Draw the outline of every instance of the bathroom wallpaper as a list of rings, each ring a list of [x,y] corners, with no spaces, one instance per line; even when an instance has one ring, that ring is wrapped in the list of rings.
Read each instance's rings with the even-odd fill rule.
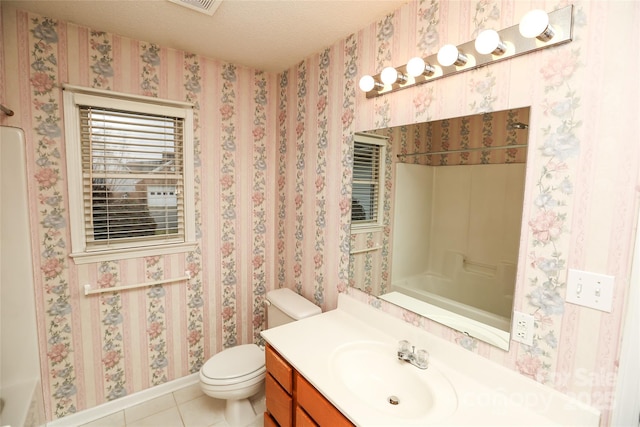
[[[275,183],[275,137],[276,78],[265,73],[134,40],[3,7],[3,53],[10,65],[2,74],[7,84],[2,91],[16,113],[12,124],[23,128],[27,134],[31,208],[38,317],[43,381],[48,419],[56,419],[198,371],[207,358],[224,348],[257,340],[264,325],[264,297],[272,282],[274,201],[271,196]],[[192,102],[194,106],[195,180],[196,217],[198,246],[193,252],[76,265],[69,256],[70,244],[61,84],[65,83],[134,94]],[[191,280],[159,286],[88,296],[83,296],[83,287],[103,288],[184,276],[188,272]]]
[[[535,380],[603,410],[605,425],[611,408],[638,202],[639,148],[637,144],[639,105],[628,93],[638,93],[638,55],[607,56],[611,45],[624,38],[630,51],[639,51],[636,26],[640,5],[634,2],[574,2],[574,42],[369,100],[356,87],[363,73],[376,73],[385,66],[403,64],[412,56],[433,54],[442,43],[466,43],[482,28],[512,26],[533,6],[553,10],[568,3],[502,0],[458,1],[416,0],[279,74],[275,75],[3,7],[3,102],[16,111],[14,118],[2,117],[2,124],[18,126],[26,131],[39,333],[47,419],[59,418],[197,371],[209,356],[227,346],[254,341],[264,324],[263,301],[267,290],[286,285],[328,310],[336,306],[338,292],[346,292]],[[531,105],[527,185],[515,308],[536,316],[536,336],[532,347],[513,343],[508,353],[478,342],[349,288],[351,143],[353,132]],[[197,248],[193,252],[76,266],[69,257],[68,202],[60,85],[64,83],[193,102],[195,106]],[[568,267],[617,276],[611,314],[563,303]],[[84,284],[105,287],[179,276],[191,271],[189,282],[88,297],[82,294]],[[617,69],[615,80],[607,72]]]
[[[639,147],[632,141],[638,126],[634,117],[640,112],[636,97],[626,97],[627,87],[637,91],[638,84],[631,72],[625,71],[614,81],[607,77],[606,45],[620,35],[634,33],[633,22],[640,14],[639,5],[626,2],[574,2],[574,42],[369,100],[350,85],[365,73],[375,74],[388,65],[403,65],[411,56],[433,54],[441,44],[469,42],[483,28],[504,28],[516,24],[527,11],[535,7],[554,10],[570,3],[517,1],[441,2],[425,0],[411,3],[330,48],[330,62],[344,64],[343,73],[331,73],[330,88],[347,88],[331,105],[338,107],[328,125],[330,130],[341,127],[346,133],[458,117],[469,114],[531,106],[526,196],[515,302],[515,309],[533,315],[536,321],[534,345],[526,346],[513,342],[508,353],[378,300],[347,285],[361,278],[348,270],[348,245],[340,245],[340,253],[333,256],[341,265],[336,276],[327,279],[338,283],[338,289],[435,333],[534,380],[561,391],[603,411],[603,425],[607,424],[612,406],[626,290],[629,285],[630,259],[638,206]],[[613,310],[609,313],[564,303],[567,272],[569,267],[616,276]],[[381,262],[374,258],[361,270],[369,284],[388,280],[389,266],[384,263],[390,230],[353,236],[341,227],[340,241],[352,241],[355,251],[381,245]],[[288,72],[290,76],[304,68],[306,106],[316,106],[320,56],[314,56]],[[322,227],[314,217],[288,215],[296,225],[286,228],[283,243],[297,240],[301,229],[306,235]],[[287,162],[285,180],[295,180],[302,175],[300,162]],[[289,140],[307,138],[317,143],[317,132],[308,130],[303,136],[289,129]],[[286,113],[289,118],[300,114],[299,101],[293,104],[289,95]],[[303,280],[303,294],[317,294],[317,286],[310,280]],[[348,192],[348,175],[341,181],[330,173],[337,189]],[[301,274],[314,269],[310,254]],[[314,191],[313,184],[305,180],[305,195]],[[348,219],[348,211],[340,211],[343,225]],[[305,151],[305,159],[314,160],[314,152]],[[636,56],[623,68],[638,65]],[[289,185],[289,198],[293,198],[297,191]],[[307,173],[316,165],[304,164]]]

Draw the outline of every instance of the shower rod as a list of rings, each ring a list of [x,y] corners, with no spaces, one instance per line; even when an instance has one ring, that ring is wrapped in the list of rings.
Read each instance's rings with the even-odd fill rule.
[[[426,155],[438,155],[458,153],[468,152],[483,151],[501,150],[505,149],[520,148],[524,148],[528,147],[528,144],[519,144],[517,145],[510,145],[494,147],[482,147],[463,149],[453,150],[449,150],[433,152],[426,152],[403,154],[397,154],[397,157],[400,158],[417,156]]]

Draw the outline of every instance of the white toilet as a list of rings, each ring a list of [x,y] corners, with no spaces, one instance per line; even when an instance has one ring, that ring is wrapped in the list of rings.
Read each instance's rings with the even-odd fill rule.
[[[214,398],[226,400],[225,415],[227,423],[231,426],[245,426],[254,420],[256,415],[248,398],[262,390],[266,372],[264,350],[255,344],[245,344],[226,349],[214,355],[203,365],[200,371],[200,385],[204,393]],[[267,293],[267,328],[271,328],[321,313],[321,309],[303,297],[286,288],[281,288]]]

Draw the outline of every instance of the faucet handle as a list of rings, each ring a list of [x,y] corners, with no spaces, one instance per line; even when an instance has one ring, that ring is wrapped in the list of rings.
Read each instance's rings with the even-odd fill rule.
[[[402,340],[398,342],[398,353],[409,353],[410,351],[411,345],[409,341],[405,340]]]
[[[416,365],[422,369],[426,369],[428,367],[429,361],[429,354],[427,350],[421,349],[417,351],[415,361],[416,361]]]

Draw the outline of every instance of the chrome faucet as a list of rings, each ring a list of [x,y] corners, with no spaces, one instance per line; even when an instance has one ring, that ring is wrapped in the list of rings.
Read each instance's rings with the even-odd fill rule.
[[[398,359],[408,362],[417,367],[421,369],[427,369],[429,362],[429,354],[425,349],[421,349],[416,352],[415,347],[411,345],[409,341],[405,340],[401,340],[398,344],[398,348],[397,353]]]

